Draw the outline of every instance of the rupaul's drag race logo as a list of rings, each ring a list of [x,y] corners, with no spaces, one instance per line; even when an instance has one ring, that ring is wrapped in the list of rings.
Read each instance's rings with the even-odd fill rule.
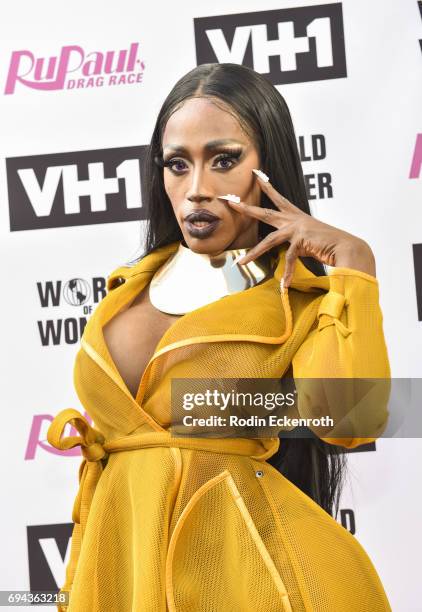
[[[141,83],[145,66],[144,62],[139,56],[139,43],[131,43],[128,49],[86,52],[82,47],[77,45],[63,46],[58,54],[48,57],[38,57],[29,50],[21,50],[12,52],[4,94],[15,94],[17,83],[21,86],[39,90],[50,91],[100,87]]]
[[[413,152],[410,169],[409,176],[410,179],[418,179],[422,177],[422,133],[418,133],[416,136],[416,140]]]

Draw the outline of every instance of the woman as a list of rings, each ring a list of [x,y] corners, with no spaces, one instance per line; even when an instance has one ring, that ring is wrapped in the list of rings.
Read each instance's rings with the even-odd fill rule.
[[[132,611],[348,611],[391,610],[374,566],[357,540],[329,514],[338,495],[342,463],[335,453],[338,447],[354,447],[377,438],[385,426],[388,392],[377,387],[368,401],[356,400],[356,387],[339,398],[324,387],[328,379],[390,378],[373,252],[364,240],[311,217],[291,117],[283,97],[263,76],[235,64],[206,64],[193,69],[174,86],[159,113],[146,162],[149,220],[144,256],[115,270],[107,279],[108,292],[87,323],[75,363],[74,380],[80,400],[95,423],[95,428],[74,408],[59,412],[48,430],[49,443],[66,450],[80,443],[84,458],[79,471],[80,487],[73,510],[72,551],[62,592],[70,591],[70,605],[58,608],[73,612]],[[280,435],[231,437],[172,436],[170,427],[181,422],[171,411],[171,379],[189,379],[193,389],[200,379],[282,379],[289,375],[307,381],[299,395],[299,414],[308,417],[320,416],[317,404],[334,418],[332,426],[311,425],[312,438],[288,438]],[[63,428],[70,422],[82,435],[62,439]],[[332,267],[325,276],[324,263]]]

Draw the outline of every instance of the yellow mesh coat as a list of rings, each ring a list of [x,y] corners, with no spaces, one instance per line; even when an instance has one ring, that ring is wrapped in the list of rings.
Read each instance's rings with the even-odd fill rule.
[[[93,420],[92,426],[77,409],[68,408],[57,414],[48,431],[49,443],[64,450],[80,444],[83,456],[79,471],[79,489],[71,515],[74,523],[70,558],[62,591],[70,591],[70,606],[58,606],[60,612],[288,612],[371,612],[391,610],[375,568],[357,539],[267,462],[283,442],[277,437],[257,439],[176,438],[170,435],[170,378],[282,378],[291,364],[294,377],[391,378],[376,277],[347,268],[332,268],[328,277],[317,277],[298,260],[291,286],[280,294],[279,282],[284,268],[286,244],[280,247],[275,275],[260,285],[226,297],[184,315],[167,330],[159,342],[141,380],[136,398],[131,395],[111,358],[102,333],[103,326],[148,284],[157,268],[179,247],[176,241],[151,253],[132,267],[120,267],[107,278],[108,292],[88,321],[75,362],[74,383],[82,405]],[[358,412],[358,418],[367,418],[373,437],[325,437],[326,442],[351,447],[376,439],[385,425],[388,395],[380,395],[377,411]],[[62,437],[64,427],[71,422],[81,435]],[[312,403],[304,401],[301,412],[312,416]]]

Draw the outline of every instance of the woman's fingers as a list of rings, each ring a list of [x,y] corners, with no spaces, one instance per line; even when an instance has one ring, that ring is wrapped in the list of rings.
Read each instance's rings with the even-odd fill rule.
[[[325,223],[313,217],[292,203],[278,192],[271,184],[267,176],[260,171],[254,171],[261,189],[274,204],[277,209],[248,205],[240,201],[240,197],[229,195],[219,197],[226,200],[230,206],[240,213],[248,215],[276,228],[257,245],[249,251],[246,257],[239,259],[239,263],[246,264],[271,248],[287,241],[291,244],[286,253],[285,268],[282,281],[285,287],[289,286],[292,278],[298,257],[311,257],[323,264],[360,269],[374,275],[374,261],[373,254],[369,246],[365,242],[362,250],[362,239],[336,227]]]
[[[261,176],[261,172],[259,175],[255,172],[260,186],[262,190],[269,198],[281,212],[287,209],[286,208],[294,206],[288,199],[283,196],[274,188],[266,175]],[[267,178],[268,180],[264,179],[263,176]],[[295,209],[298,207],[294,207]]]
[[[289,287],[293,276],[299,249],[298,248],[298,243],[292,242],[289,247],[286,251],[285,256],[285,268],[283,273],[282,284],[285,288]]]
[[[247,254],[240,258],[234,261],[238,262],[243,265],[255,260],[264,253],[273,248],[284,243],[287,239],[285,231],[279,230],[275,230],[264,237],[259,243],[249,250]]]
[[[218,196],[219,199],[224,199],[230,206],[236,210],[241,213],[245,213],[248,215],[264,222],[275,227],[279,227],[282,221],[279,212],[275,210],[267,208],[247,204],[243,202],[236,202],[232,199],[229,199],[229,196]]]

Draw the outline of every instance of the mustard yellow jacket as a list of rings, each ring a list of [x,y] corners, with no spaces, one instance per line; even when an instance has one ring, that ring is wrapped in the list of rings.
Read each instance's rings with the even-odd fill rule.
[[[133,300],[180,244],[176,241],[149,254],[132,267],[120,266],[107,279],[108,294],[97,306],[85,328],[75,362],[74,384],[82,405],[93,420],[92,426],[77,409],[69,408],[57,413],[47,433],[51,445],[64,450],[80,445],[83,456],[79,471],[79,491],[74,503],[71,555],[61,593],[70,593],[70,606],[58,606],[58,611],[83,612],[274,612],[279,611],[370,612],[391,610],[382,585],[370,559],[356,538],[267,462],[283,442],[278,436],[256,439],[171,437],[170,386],[171,378],[280,378],[292,367],[294,376],[316,379],[311,391],[319,394],[319,378],[391,377],[383,330],[377,278],[349,268],[332,268],[328,276],[318,278],[298,260],[291,286],[281,294],[279,284],[284,267],[286,245],[280,248],[274,276],[260,285],[223,298],[180,317],[162,336],[142,377],[135,397],[130,393],[111,358],[102,331],[105,324]],[[376,409],[346,404],[351,400],[346,394],[336,428],[323,440],[350,448],[376,438],[385,426],[387,397],[380,394]],[[361,419],[367,419],[366,432],[373,431],[373,436],[350,435],[350,428]],[[312,394],[303,393],[301,414],[314,415]],[[70,422],[81,435],[63,437],[63,429]],[[339,410],[337,398],[323,408],[334,413]]]

